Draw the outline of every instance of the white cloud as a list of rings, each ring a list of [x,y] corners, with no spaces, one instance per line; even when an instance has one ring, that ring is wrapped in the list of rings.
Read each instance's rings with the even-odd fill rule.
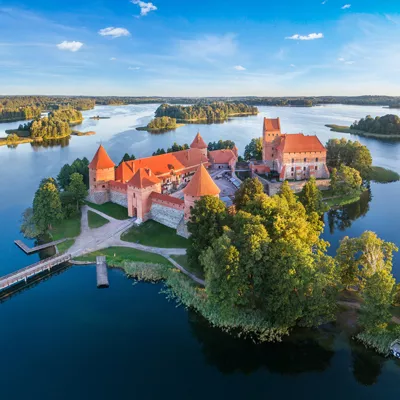
[[[117,59],[115,57],[111,57],[110,60],[111,61],[115,61]]]
[[[82,42],[74,41],[67,42],[69,41],[64,41],[61,43],[57,44],[58,49],[63,50],[74,52],[78,51],[83,45],[84,44]]]
[[[140,8],[140,15],[142,16],[146,16],[149,12],[158,10],[157,9],[157,8],[153,3],[149,2],[147,3],[143,1],[139,0],[131,0],[132,3],[139,6]]]
[[[303,35],[295,34],[289,37],[284,38],[286,39],[293,40],[300,40],[305,41],[319,39],[323,38],[325,36],[321,33],[312,33],[305,36]]]
[[[346,58],[340,57],[342,58],[338,58],[338,61],[345,63],[343,64],[351,65],[355,63],[355,61],[349,60],[344,59]]]
[[[355,61],[345,61],[345,64],[351,65],[355,63]]]
[[[290,64],[290,67],[295,68],[296,66],[294,64]]]
[[[131,34],[130,33],[127,29],[123,28],[108,27],[98,31],[98,34],[102,36],[110,36],[114,38],[125,36],[129,36]]]
[[[138,70],[141,68],[139,67],[134,67],[130,66],[129,68],[128,66],[128,70]]]
[[[234,66],[234,69],[238,71],[242,71],[246,70],[246,68],[240,65],[236,65],[238,66]]]
[[[341,9],[349,9],[351,6],[351,4],[346,4],[342,6]]]
[[[233,55],[236,53],[237,47],[234,34],[226,34],[221,36],[211,35],[207,35],[197,39],[181,40],[179,42],[180,51],[185,59],[198,59],[200,58],[210,62],[214,61],[211,57],[228,57]]]
[[[327,0],[325,0],[320,4],[325,5],[327,2]]]
[[[338,61],[343,62],[345,61],[345,59],[341,57],[342,58],[338,58]]]

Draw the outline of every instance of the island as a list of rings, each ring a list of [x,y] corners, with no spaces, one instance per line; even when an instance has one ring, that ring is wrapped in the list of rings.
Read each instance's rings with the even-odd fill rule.
[[[215,102],[208,104],[200,104],[191,106],[187,106],[163,104],[156,110],[155,115],[157,117],[166,117],[175,118],[177,122],[189,123],[194,122],[206,122],[208,123],[225,121],[230,117],[239,117],[257,115],[259,111],[257,107],[241,103]]]
[[[359,121],[355,121],[351,126],[344,126],[332,124],[324,125],[327,127],[331,128],[331,131],[354,134],[356,135],[380,139],[400,139],[400,119],[398,115],[388,114],[381,117],[378,116],[374,118],[369,115]]]
[[[176,118],[173,118],[165,116],[163,117],[157,117],[151,120],[147,126],[143,127],[137,127],[136,130],[142,131],[146,131],[156,133],[164,133],[178,128],[182,126],[184,126],[184,124],[177,124],[177,122]]]
[[[97,120],[104,119],[109,119],[112,117],[106,117],[97,115],[97,116],[90,117],[89,119]]]
[[[72,131],[71,126],[79,124],[84,120],[81,112],[77,110],[68,108],[50,112],[47,117],[37,118],[30,122],[19,126],[18,129],[6,130],[7,138],[0,138],[0,145],[7,145],[13,147],[17,146],[19,144],[56,140],[68,137],[72,134],[79,136],[90,134],[95,134],[92,132],[85,133],[76,131]]]

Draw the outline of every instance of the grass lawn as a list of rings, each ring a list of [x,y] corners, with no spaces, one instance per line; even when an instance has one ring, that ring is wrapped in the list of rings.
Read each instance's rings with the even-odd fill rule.
[[[357,193],[338,195],[334,195],[331,189],[329,189],[322,191],[323,199],[323,201],[330,207],[341,206],[353,203],[359,200],[362,193],[363,192]]]
[[[81,261],[87,261],[96,262],[96,256],[102,255],[106,256],[108,264],[112,266],[117,266],[121,265],[125,261],[132,261],[159,264],[171,266],[168,260],[160,255],[141,251],[139,250],[121,247],[112,247],[105,249],[101,250],[82,256],[76,258],[76,260]]]
[[[121,236],[121,239],[128,242],[139,243],[143,245],[165,248],[187,248],[188,244],[188,240],[176,234],[176,230],[162,225],[155,221],[149,220],[139,226],[134,226]]]
[[[204,279],[204,274],[202,268],[199,266],[195,268],[191,267],[188,262],[187,255],[171,255],[171,258],[174,260],[187,270],[199,278]]]
[[[62,253],[66,251],[74,244],[75,240],[73,239],[69,239],[57,245],[58,250],[61,254]]]
[[[371,169],[370,178],[372,180],[379,183],[387,183],[394,182],[400,180],[400,175],[394,171],[380,167],[373,166]]]
[[[101,205],[98,205],[90,202],[86,202],[87,205],[112,217],[116,219],[121,220],[127,219],[129,218],[127,208],[126,208],[114,203],[108,202]]]
[[[88,224],[91,229],[98,228],[108,223],[109,223],[109,221],[103,217],[98,214],[94,212],[89,210],[88,213]]]
[[[65,238],[73,238],[79,235],[81,230],[81,215],[80,213],[67,220],[63,220],[53,226],[53,228],[50,233],[53,241]]]

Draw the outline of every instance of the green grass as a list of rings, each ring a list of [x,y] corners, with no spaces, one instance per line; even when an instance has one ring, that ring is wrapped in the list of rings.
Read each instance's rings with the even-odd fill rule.
[[[109,223],[109,221],[103,217],[98,214],[94,212],[89,210],[88,213],[88,224],[91,229],[98,228],[105,225],[105,224]]]
[[[380,167],[373,166],[371,169],[370,176],[369,174],[370,179],[376,182],[381,183],[388,183],[398,181],[400,180],[400,176],[397,172],[387,169]]]
[[[121,220],[127,219],[129,218],[127,208],[124,207],[114,203],[108,202],[101,205],[98,205],[90,202],[86,202],[87,205],[112,217],[116,219]]]
[[[73,239],[69,239],[57,245],[58,250],[61,254],[62,253],[66,251],[74,244],[75,240]]]
[[[131,228],[125,233],[122,235],[121,239],[128,242],[139,243],[143,245],[164,248],[187,248],[188,244],[188,240],[176,234],[176,230],[162,225],[155,221],[149,220],[139,226],[135,226]]]
[[[331,131],[346,133],[352,133],[353,130],[348,126],[344,126],[333,124],[326,124],[328,125],[324,125],[332,130]]]
[[[398,134],[384,134],[369,132],[364,131],[355,129],[352,129],[348,126],[344,126],[332,124],[328,124],[324,126],[331,128],[331,131],[344,133],[348,133],[361,136],[379,139],[400,139],[400,135]]]
[[[69,219],[61,221],[53,226],[53,228],[50,232],[51,236],[54,241],[66,238],[73,238],[79,235],[81,230],[81,214],[79,213]]]
[[[361,191],[357,193],[346,194],[340,195],[336,195],[331,191],[333,190],[330,189],[322,191],[323,196],[323,200],[329,207],[342,206],[344,205],[353,203],[359,200],[362,193]]]
[[[187,255],[171,255],[171,258],[174,260],[183,267],[189,272],[190,272],[199,278],[203,279],[205,278],[203,270],[200,265],[193,268],[190,264],[189,266]]]
[[[102,255],[106,256],[107,262],[110,266],[121,266],[125,261],[140,262],[158,264],[172,266],[167,259],[160,255],[146,252],[134,249],[121,247],[111,247],[106,249],[101,250],[85,255],[76,258],[77,261],[83,261],[96,262],[96,256]]]

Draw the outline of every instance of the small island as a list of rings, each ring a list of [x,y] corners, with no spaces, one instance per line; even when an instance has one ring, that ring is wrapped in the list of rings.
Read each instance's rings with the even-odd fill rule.
[[[324,125],[327,127],[331,128],[331,131],[354,134],[356,135],[380,139],[400,139],[400,119],[398,115],[388,114],[381,117],[378,116],[374,118],[369,115],[359,121],[355,121],[351,126],[344,126],[332,124]]]
[[[89,119],[97,120],[104,119],[109,119],[112,117],[106,117],[97,115],[97,116],[90,117]]]
[[[6,130],[7,137],[3,138],[0,138],[0,145],[7,145],[15,148],[18,144],[57,140],[71,136],[72,134],[80,136],[91,134],[95,134],[92,132],[84,133],[76,131],[72,131],[71,126],[79,124],[84,120],[81,112],[77,110],[69,108],[64,109],[60,109],[49,113],[47,117],[41,118],[39,117],[28,123],[21,125],[16,129]]]
[[[184,124],[177,124],[177,122],[176,118],[174,118],[163,116],[165,117],[157,117],[151,120],[149,124],[148,125],[144,127],[139,127],[135,129],[141,131],[146,131],[156,133],[164,133],[178,128],[182,126],[184,126]]]
[[[190,106],[186,106],[163,104],[156,110],[155,117],[168,117],[175,118],[177,122],[185,123],[202,122],[212,123],[215,122],[221,122],[226,120],[230,117],[240,117],[257,115],[259,111],[257,107],[248,105],[243,103],[214,102],[209,104],[201,104]]]

